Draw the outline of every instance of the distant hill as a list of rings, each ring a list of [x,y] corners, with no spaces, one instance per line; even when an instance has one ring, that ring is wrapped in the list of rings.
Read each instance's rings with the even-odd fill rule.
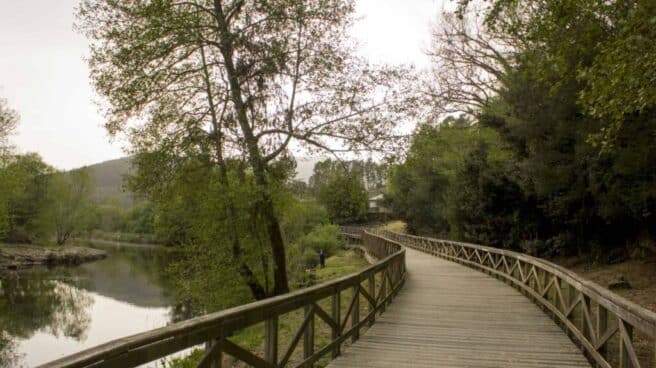
[[[124,207],[128,207],[132,205],[133,201],[132,194],[123,188],[124,178],[130,173],[131,167],[131,156],[118,159],[112,160],[99,163],[88,166],[95,181],[96,189],[93,197],[96,202],[105,203],[111,201],[116,201]]]
[[[91,171],[96,185],[96,190],[94,194],[94,200],[100,203],[106,203],[112,201],[116,201],[123,206],[128,207],[133,203],[132,193],[123,189],[124,179],[130,172],[131,168],[131,156],[102,162],[88,166]],[[297,159],[297,172],[296,179],[301,180],[307,183],[313,172],[314,165],[323,158],[302,157]]]

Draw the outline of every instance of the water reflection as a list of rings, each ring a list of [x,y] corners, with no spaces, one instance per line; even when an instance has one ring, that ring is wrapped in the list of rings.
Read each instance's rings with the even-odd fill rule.
[[[173,294],[164,270],[175,255],[164,249],[153,247],[142,247],[94,244],[108,251],[109,255],[107,259],[82,265],[77,267],[35,268],[0,275],[0,367],[33,366],[113,339],[163,326],[174,319],[178,320],[187,316],[174,315],[186,309],[174,305]]]

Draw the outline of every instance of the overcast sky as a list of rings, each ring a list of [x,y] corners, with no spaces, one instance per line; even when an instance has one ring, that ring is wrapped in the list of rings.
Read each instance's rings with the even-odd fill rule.
[[[87,52],[87,40],[72,30],[74,8],[80,0],[0,0],[0,96],[7,99],[10,106],[20,112],[21,120],[18,131],[12,140],[21,152],[39,152],[48,163],[60,169],[68,169],[123,156],[122,149],[124,143],[110,141],[103,127],[103,119],[93,102],[96,98],[89,84],[88,69],[83,57]],[[443,0],[356,0],[359,20],[352,32],[361,45],[361,53],[373,62],[396,63],[411,63],[424,68],[429,62],[423,52],[429,44],[431,23],[443,8]]]

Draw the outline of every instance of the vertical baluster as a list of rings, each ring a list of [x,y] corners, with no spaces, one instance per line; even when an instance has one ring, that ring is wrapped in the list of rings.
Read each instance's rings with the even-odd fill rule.
[[[351,318],[351,325],[354,329],[352,336],[352,343],[356,342],[359,338],[359,327],[356,327],[360,321],[359,311],[360,307],[360,302],[359,304],[360,299],[359,290],[360,285],[358,282],[353,288],[353,298],[355,298]]]
[[[309,358],[314,352],[314,325],[315,325],[314,321],[315,317],[313,316],[309,322],[305,330],[304,335],[303,355],[304,359]],[[306,318],[310,313],[313,313],[310,305],[304,307],[304,314]]]
[[[568,283],[568,289],[567,296],[568,308],[572,306],[575,303],[576,299],[576,290],[573,285]],[[574,318],[574,312],[572,312],[571,316],[572,321]]]
[[[581,304],[581,331],[586,339],[589,341],[593,341],[592,337],[594,336],[594,331],[590,330],[588,322],[592,321],[586,321],[584,313],[584,307],[589,313],[590,309],[590,300],[589,296],[585,295],[586,294],[581,293],[581,299],[582,297]]]
[[[222,368],[222,351],[220,348],[216,353],[215,351],[215,356],[211,362],[209,366],[209,368]],[[214,347],[216,345],[221,343],[219,338],[205,343],[205,347],[206,351],[208,351]]]
[[[544,270],[540,268],[536,268],[537,277],[536,282],[536,286],[535,290],[539,293],[541,294],[542,293],[549,282],[549,274]],[[556,308],[558,308],[558,303],[556,303]],[[559,285],[555,285],[555,286],[560,287]],[[557,291],[560,292],[560,290]]]
[[[629,342],[633,341],[633,326],[620,320],[618,322],[620,325],[619,353],[619,368],[626,368],[632,366],[630,362],[627,350],[624,342],[623,335],[624,335]],[[622,324],[625,331],[622,331]],[[625,336],[623,332],[626,332]],[[637,366],[632,368],[638,368]]]
[[[368,290],[369,294],[373,299],[374,301],[373,306],[370,302],[368,310],[371,316],[369,322],[369,326],[373,325],[375,321],[375,317],[376,313],[374,312],[376,308],[375,302],[376,298],[375,278],[375,274],[372,273],[369,277],[368,280]]]
[[[597,319],[596,323],[597,329],[597,341],[604,334],[607,329],[607,321],[608,323],[607,311],[602,305],[598,304],[597,307],[597,316],[596,314]],[[599,348],[599,352],[605,359],[607,356],[607,350],[605,345]]]
[[[277,365],[278,359],[278,318],[277,316],[265,321],[265,360],[273,365]]]
[[[332,317],[338,328],[332,327],[332,341],[335,341],[340,335],[339,327],[341,324],[341,315],[340,290],[336,290],[332,297]],[[340,355],[340,344],[336,344],[332,352],[332,357],[334,358]]]
[[[380,312],[381,314],[385,312],[385,304],[386,306],[385,298],[387,294],[386,287],[387,283],[387,279],[385,275],[386,271],[385,269],[381,274],[381,286],[380,293],[381,307]]]

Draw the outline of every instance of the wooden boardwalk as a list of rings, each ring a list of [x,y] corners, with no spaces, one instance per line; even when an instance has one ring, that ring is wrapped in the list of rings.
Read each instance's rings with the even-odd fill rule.
[[[341,356],[330,363],[329,367],[530,367],[591,367],[582,353],[547,315],[518,291],[496,279],[478,271],[408,248],[406,255],[408,275],[405,286],[387,310],[357,342],[343,351]]]

